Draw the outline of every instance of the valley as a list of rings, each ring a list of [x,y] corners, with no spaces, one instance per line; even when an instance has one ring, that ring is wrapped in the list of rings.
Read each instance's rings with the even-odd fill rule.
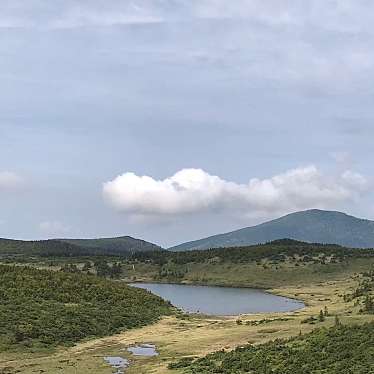
[[[318,327],[330,327],[334,325],[336,315],[342,324],[349,325],[368,322],[374,319],[372,315],[360,314],[353,302],[346,303],[341,293],[353,291],[357,284],[355,279],[332,281],[307,287],[295,287],[272,289],[274,293],[289,297],[296,297],[306,303],[306,307],[301,310],[289,313],[274,313],[246,315],[239,316],[242,323],[238,323],[238,317],[208,317],[196,315],[176,315],[163,318],[158,322],[152,325],[114,335],[110,337],[101,338],[79,343],[75,346],[70,348],[61,348],[54,352],[46,354],[42,352],[26,353],[1,353],[0,358],[0,366],[4,373],[38,373],[42,372],[55,373],[63,372],[69,374],[94,372],[99,374],[112,373],[111,369],[103,360],[103,356],[117,356],[128,357],[133,363],[125,373],[180,373],[180,370],[171,370],[166,367],[171,363],[186,357],[201,357],[209,353],[223,349],[229,350],[249,342],[253,344],[262,343],[279,338],[286,338],[307,333]],[[151,343],[155,344],[160,355],[155,357],[133,357],[124,351],[127,347],[136,343]],[[312,316],[317,318],[320,311],[327,307],[330,315],[322,322],[311,324],[301,322]]]
[[[29,347],[19,344],[0,352],[0,368],[2,373],[90,373],[110,373],[114,370],[104,361],[103,357],[121,357],[131,362],[125,373],[183,373],[189,369],[186,359],[203,357],[207,354],[224,349],[228,351],[245,344],[262,344],[270,341],[303,335],[322,327],[333,327],[337,320],[344,326],[360,325],[374,320],[374,315],[371,310],[364,310],[368,299],[372,298],[373,285],[371,276],[374,265],[374,253],[370,250],[352,250],[348,248],[281,240],[269,244],[249,247],[173,253],[160,251],[132,254],[121,257],[100,256],[96,257],[52,257],[28,256],[3,259],[7,267],[25,269],[26,273],[33,271],[70,277],[98,280],[121,287],[127,282],[150,282],[219,285],[229,287],[252,287],[263,288],[274,294],[303,301],[306,307],[294,311],[244,314],[232,316],[217,316],[197,314],[187,314],[182,311],[163,312],[165,316],[161,315],[150,324],[132,329],[96,337],[92,336],[83,337],[71,346],[62,344],[45,346],[35,345]],[[159,355],[151,357],[134,356],[126,350],[130,345],[154,343]],[[116,271],[105,272],[115,267]]]

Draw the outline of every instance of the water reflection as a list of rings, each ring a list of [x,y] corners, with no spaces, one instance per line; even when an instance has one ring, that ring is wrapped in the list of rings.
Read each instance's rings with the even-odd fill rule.
[[[135,356],[142,356],[151,357],[159,355],[154,344],[139,344],[123,349]],[[114,374],[124,374],[125,370],[130,366],[130,361],[122,357],[116,356],[105,356],[104,361],[117,370]]]
[[[156,350],[156,346],[152,344],[139,344],[141,345],[137,345],[127,348],[127,350],[136,356],[149,356],[147,357],[157,356],[158,354],[158,352]]]
[[[146,289],[170,302],[175,306],[180,308],[187,312],[208,314],[209,315],[236,315],[250,313],[283,312],[293,311],[305,307],[302,302],[292,299],[271,294],[262,290],[246,288],[225,287],[203,286],[192,285],[170,284],[134,283],[132,286]]]
[[[106,362],[114,368],[118,370],[114,373],[117,374],[122,374],[124,373],[126,368],[128,368],[129,364],[130,364],[128,360],[124,358],[120,357],[112,356],[106,356],[105,358],[104,356],[105,363]]]

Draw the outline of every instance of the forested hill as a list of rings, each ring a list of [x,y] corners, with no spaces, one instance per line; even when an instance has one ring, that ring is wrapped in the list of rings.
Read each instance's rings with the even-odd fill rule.
[[[290,238],[306,242],[314,243],[337,244],[348,247],[357,248],[374,248],[374,221],[361,219],[339,212],[319,210],[315,209],[290,214],[286,216],[255,226],[245,228],[231,232],[181,244],[168,249],[174,251],[178,251],[198,249],[204,249],[220,247],[228,247],[245,246],[263,243],[284,238]]]
[[[50,256],[84,256],[93,253],[93,251],[87,248],[80,247],[73,244],[67,243],[57,240],[24,241],[22,240],[0,239],[0,255],[29,255]]]
[[[170,304],[159,297],[140,289],[128,286],[123,283],[108,280],[91,275],[76,274],[43,270],[25,267],[0,265],[0,293],[1,297],[0,310],[0,350],[14,348],[18,345],[23,347],[65,345],[69,345],[84,338],[111,335],[120,331],[145,325],[156,321],[163,315],[170,314],[172,310]]]
[[[123,236],[121,237],[108,238],[86,239],[58,239],[61,241],[75,245],[80,247],[93,249],[94,248],[99,249],[110,252],[114,254],[117,253],[119,254],[129,252],[136,252],[145,251],[160,250],[161,247],[149,242],[139,239],[134,238],[130,236]]]
[[[141,240],[128,237],[121,237],[119,238],[97,239],[57,239],[34,241],[28,241],[5,239],[0,239],[0,255],[27,255],[50,256],[78,257],[83,256],[91,256],[110,255],[114,256],[121,255],[125,256],[140,251],[156,251],[162,249],[151,243]]]
[[[169,251],[163,251],[141,252],[132,254],[129,258],[142,262],[151,262],[162,265],[168,263],[182,264],[195,263],[205,263],[203,262],[216,263],[228,262],[235,263],[243,263],[268,259],[280,262],[284,262],[289,258],[295,258],[305,262],[313,262],[317,256],[321,259],[329,257],[329,261],[341,261],[348,258],[374,258],[374,250],[366,248],[361,249],[357,248],[348,248],[337,245],[329,244],[309,243],[298,241],[291,239],[282,239],[263,244],[239,247],[215,248],[204,250],[191,250],[175,252]]]

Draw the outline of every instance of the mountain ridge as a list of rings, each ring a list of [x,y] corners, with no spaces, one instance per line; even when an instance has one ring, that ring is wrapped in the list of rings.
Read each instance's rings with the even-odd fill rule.
[[[87,239],[66,239],[28,240],[21,240],[0,238],[0,254],[13,255],[40,255],[45,256],[49,255],[64,256],[70,256],[111,255],[117,255],[130,254],[136,252],[145,252],[157,250],[161,250],[162,248],[152,243],[139,239],[128,236],[120,236],[122,237]]]
[[[131,236],[117,236],[115,237],[93,238],[83,239],[79,238],[75,239],[63,238],[65,239],[57,239],[60,241],[71,244],[79,246],[85,248],[93,248],[104,249],[119,253],[124,252],[131,252],[144,251],[159,250],[163,248],[153,243],[146,241],[142,239],[135,238]]]
[[[357,248],[374,248],[374,221],[358,218],[339,211],[331,211],[316,209],[307,210],[291,213],[286,215],[254,226],[242,228],[237,230],[200,239],[183,243],[167,249],[174,251],[205,249],[217,247],[233,247],[259,244],[286,238],[312,243],[336,244],[348,247]]]

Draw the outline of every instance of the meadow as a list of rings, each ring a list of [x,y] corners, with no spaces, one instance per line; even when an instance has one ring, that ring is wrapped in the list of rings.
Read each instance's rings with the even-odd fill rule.
[[[18,345],[17,349],[3,349],[0,353],[0,368],[2,373],[88,373],[109,374],[113,369],[102,360],[104,356],[119,356],[127,358],[132,362],[125,374],[144,373],[165,374],[190,373],[207,372],[236,373],[245,372],[249,366],[240,366],[237,362],[248,362],[247,355],[254,350],[260,356],[278,349],[284,352],[304,344],[305,352],[310,348],[310,342],[319,341],[322,345],[341,335],[328,332],[338,324],[348,329],[356,325],[361,326],[374,320],[368,299],[372,301],[374,257],[367,251],[353,253],[349,250],[313,246],[314,251],[299,245],[295,246],[282,244],[275,254],[273,245],[271,251],[251,258],[219,256],[219,253],[203,254],[191,261],[191,254],[179,255],[179,260],[172,259],[173,254],[166,260],[159,261],[143,255],[130,258],[108,257],[55,257],[51,258],[39,257],[25,258],[14,267],[30,270],[30,266],[44,274],[56,273],[60,277],[80,277],[98,282],[109,282],[115,289],[127,281],[142,281],[192,283],[250,287],[265,287],[272,293],[304,301],[305,308],[292,312],[255,314],[226,317],[190,315],[175,311],[170,314],[167,304],[158,304],[159,315],[153,320],[148,319],[141,321],[131,329],[120,327],[115,332],[107,331],[89,335],[72,345],[72,341],[55,345],[47,351],[36,344],[33,349]],[[135,357],[126,352],[126,348],[135,343],[154,343],[160,355],[155,357]],[[277,361],[275,356],[269,355],[270,362],[266,370],[290,364],[286,360]],[[360,330],[344,330],[341,334],[364,334],[373,328],[370,324]],[[319,361],[317,357],[307,353],[311,363]],[[263,373],[261,367],[252,366],[256,373]],[[8,258],[6,262],[15,264],[18,260]],[[226,367],[217,369],[224,361]],[[228,362],[237,363],[232,368]],[[336,373],[331,369],[328,373]],[[243,348],[235,351],[238,346]]]

